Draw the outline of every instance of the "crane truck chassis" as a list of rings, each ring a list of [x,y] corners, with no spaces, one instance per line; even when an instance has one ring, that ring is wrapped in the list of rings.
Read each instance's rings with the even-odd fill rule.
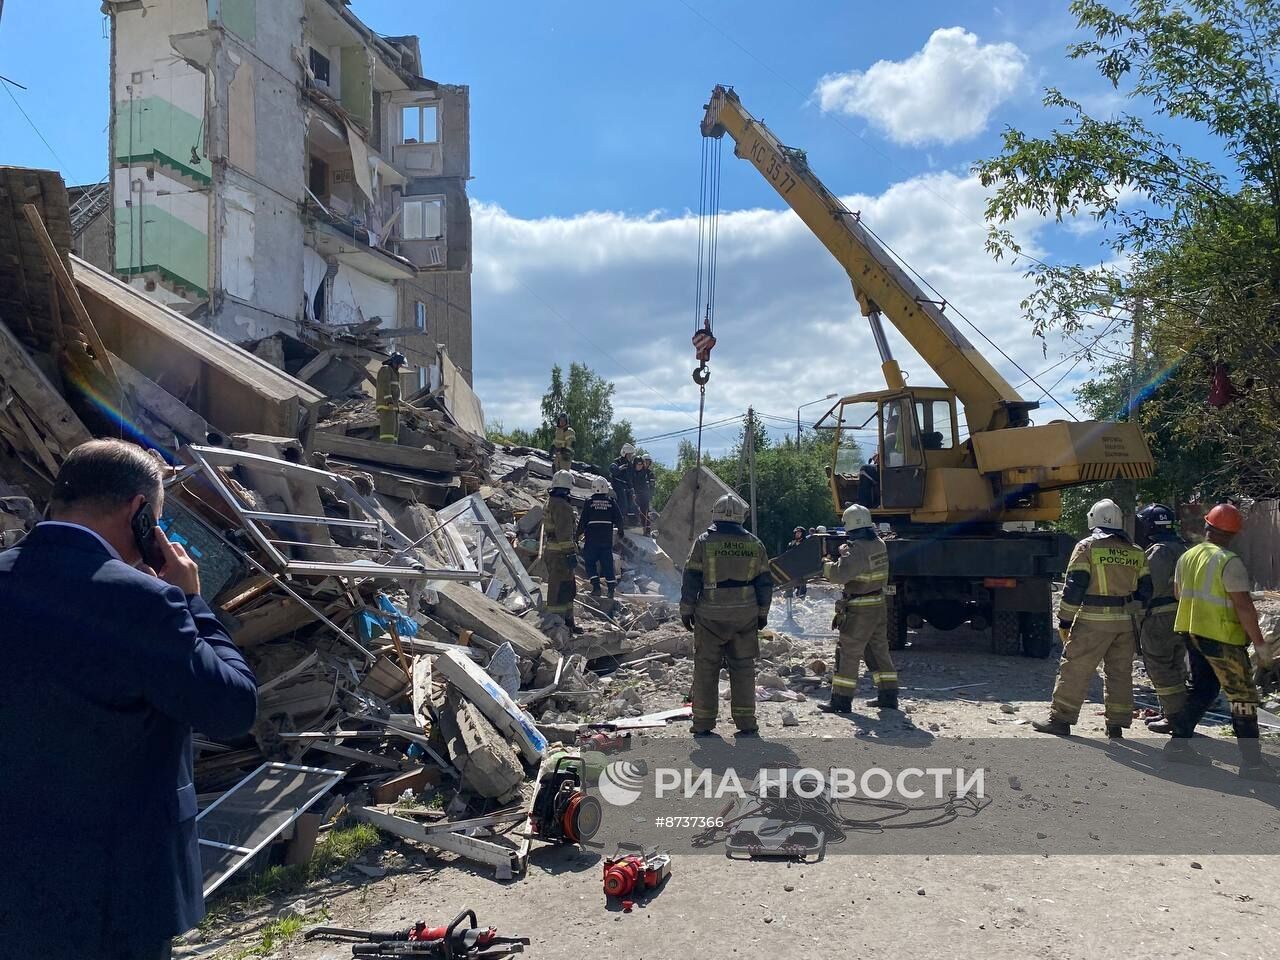
[[[1074,541],[1069,535],[1044,531],[1008,531],[968,535],[951,533],[941,539],[935,532],[902,530],[886,537],[892,578],[886,590],[889,642],[892,649],[902,649],[907,645],[908,629],[928,624],[940,630],[952,630],[967,623],[975,630],[990,626],[991,648],[994,653],[1042,658],[1050,656],[1055,638],[1051,594],[1053,580],[1062,578]],[[843,534],[838,530],[828,535],[815,535],[771,561],[775,583],[781,588],[790,588],[802,581],[822,577],[822,560],[833,558]]]

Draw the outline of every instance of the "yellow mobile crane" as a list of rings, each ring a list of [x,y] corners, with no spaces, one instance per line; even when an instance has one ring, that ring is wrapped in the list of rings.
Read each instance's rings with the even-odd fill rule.
[[[836,514],[855,501],[869,507],[877,521],[891,525],[890,643],[905,646],[907,627],[926,621],[944,630],[968,623],[992,627],[992,647],[998,652],[1048,656],[1052,643],[1050,580],[1064,570],[1070,539],[1047,531],[1007,531],[1005,524],[1059,519],[1061,488],[1098,481],[1150,476],[1154,461],[1136,424],[1129,422],[1055,422],[1033,426],[1029,416],[1039,403],[1024,400],[946,316],[946,303],[927,296],[860,221],[810,170],[804,151],[788,147],[745,110],[732,87],[715,86],[700,126],[704,138],[732,137],[735,156],[751,162],[847,272],[877,347],[886,390],[843,396],[816,426],[833,431],[832,460],[827,470]],[[908,386],[885,336],[881,318],[886,317],[947,387]],[[816,545],[779,559],[787,576],[811,574],[819,557]],[[859,435],[876,450],[871,464],[860,464]],[[969,437],[962,440],[956,402],[962,407]]]

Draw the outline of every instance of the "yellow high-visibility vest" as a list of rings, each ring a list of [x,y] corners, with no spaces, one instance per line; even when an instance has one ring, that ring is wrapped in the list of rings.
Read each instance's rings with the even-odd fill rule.
[[[1179,560],[1178,567],[1179,601],[1174,626],[1175,632],[1186,633],[1236,646],[1246,646],[1248,640],[1222,579],[1222,572],[1226,564],[1237,555],[1232,552],[1207,541],[1188,550]]]

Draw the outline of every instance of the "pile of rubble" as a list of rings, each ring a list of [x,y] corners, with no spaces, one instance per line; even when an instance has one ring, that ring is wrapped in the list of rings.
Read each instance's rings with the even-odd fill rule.
[[[239,347],[71,255],[65,187],[55,173],[0,167],[0,540],[14,544],[38,521],[60,462],[71,448],[94,436],[126,437],[150,447],[171,465],[161,526],[199,562],[203,594],[250,661],[259,683],[259,716],[250,736],[225,743],[197,735],[196,773],[206,896],[251,862],[265,862],[290,840],[290,857],[305,857],[324,816],[310,811],[341,806],[383,829],[487,863],[502,877],[520,874],[529,842],[506,837],[512,826],[526,821],[548,736],[573,743],[592,719],[620,722],[642,715],[644,698],[631,678],[666,684],[661,698],[679,703],[672,686],[687,689],[689,638],[674,617],[675,570],[652,539],[629,533],[619,547],[620,591],[616,600],[583,599],[580,636],[541,610],[540,523],[553,469],[544,451],[496,447],[485,439],[480,403],[441,348],[428,386],[403,401],[399,443],[379,442],[373,400],[347,374],[372,379],[354,347],[320,343],[332,356],[306,365],[344,387],[333,396],[259,354]],[[591,471],[574,471],[576,507],[590,494]]]

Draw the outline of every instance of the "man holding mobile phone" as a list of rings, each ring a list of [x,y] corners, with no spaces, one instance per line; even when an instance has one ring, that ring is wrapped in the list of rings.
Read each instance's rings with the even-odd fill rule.
[[[121,441],[95,439],[70,452],[53,485],[47,516],[19,545],[0,555],[0,756],[0,823],[6,827],[5,867],[0,872],[0,936],[13,955],[148,959],[169,956],[171,938],[197,925],[204,913],[192,767],[192,730],[223,738],[240,736],[250,729],[256,713],[256,681],[247,663],[200,595],[199,571],[182,546],[171,542],[156,525],[163,507],[163,464],[140,447]]]

